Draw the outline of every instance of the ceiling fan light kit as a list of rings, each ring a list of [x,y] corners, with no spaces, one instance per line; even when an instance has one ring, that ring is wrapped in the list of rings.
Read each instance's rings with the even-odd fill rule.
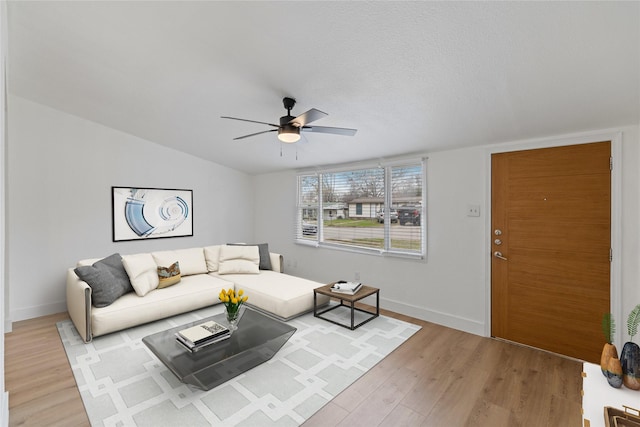
[[[330,127],[316,126],[308,126],[308,123],[327,116],[328,114],[314,108],[296,117],[291,116],[291,110],[294,106],[296,102],[295,98],[286,97],[282,99],[284,107],[287,111],[287,115],[280,117],[279,125],[271,123],[225,116],[221,116],[221,118],[243,121],[267,125],[275,128],[234,138],[234,140],[242,139],[270,132],[278,131],[278,138],[281,142],[288,143],[294,143],[300,140],[300,131],[310,132],[325,133],[348,136],[353,136],[358,131],[355,129]]]
[[[286,125],[278,128],[278,138],[281,142],[288,143],[293,143],[297,142],[300,138],[300,128],[296,127],[292,125]]]

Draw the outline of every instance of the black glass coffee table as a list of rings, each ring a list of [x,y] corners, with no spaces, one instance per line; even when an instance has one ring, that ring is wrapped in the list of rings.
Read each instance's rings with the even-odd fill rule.
[[[176,341],[175,332],[211,320],[226,325],[226,317],[224,313],[144,337],[142,341],[181,381],[203,390],[209,390],[250,369],[271,359],[293,334],[296,328],[254,310],[247,308],[238,326],[229,339],[210,345],[192,353]]]

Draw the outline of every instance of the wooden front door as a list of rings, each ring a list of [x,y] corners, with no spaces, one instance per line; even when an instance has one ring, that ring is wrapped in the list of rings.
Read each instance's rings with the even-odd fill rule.
[[[496,154],[492,155],[492,336],[524,344],[599,364],[604,339],[601,327],[602,315],[610,311],[611,188],[611,142],[596,143]]]

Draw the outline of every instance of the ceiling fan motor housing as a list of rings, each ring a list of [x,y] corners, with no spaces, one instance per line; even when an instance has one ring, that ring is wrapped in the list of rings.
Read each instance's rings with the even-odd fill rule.
[[[280,118],[280,126],[285,126],[290,124],[289,122],[295,118],[294,116],[286,115],[281,117]]]

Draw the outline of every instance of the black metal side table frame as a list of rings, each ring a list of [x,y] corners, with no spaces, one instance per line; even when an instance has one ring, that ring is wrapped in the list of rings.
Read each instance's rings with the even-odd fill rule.
[[[379,316],[379,288],[364,286],[354,295],[344,294],[332,292],[330,289],[333,284],[314,289],[314,316],[346,328],[353,330],[357,328]],[[322,314],[342,307],[346,307],[350,309],[350,326],[322,316]],[[356,302],[374,294],[376,295],[376,301],[375,312],[368,311],[354,306]],[[327,308],[319,312],[317,302],[317,294],[327,295],[333,298],[340,300],[340,304],[331,305]],[[356,325],[354,325],[355,319],[355,311],[372,315]]]

